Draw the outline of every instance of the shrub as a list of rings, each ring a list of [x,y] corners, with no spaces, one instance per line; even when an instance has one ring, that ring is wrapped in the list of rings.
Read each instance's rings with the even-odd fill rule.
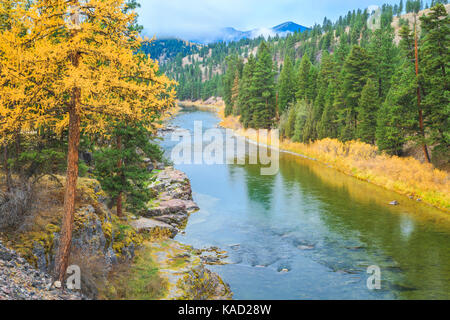
[[[23,184],[23,185],[15,187],[9,192],[0,192],[0,230],[12,230],[23,229],[26,225],[26,220],[31,216],[34,191],[31,184]]]

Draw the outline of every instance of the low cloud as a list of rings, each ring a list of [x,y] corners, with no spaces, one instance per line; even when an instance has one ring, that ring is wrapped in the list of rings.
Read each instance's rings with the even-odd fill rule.
[[[140,0],[141,6],[138,12],[140,24],[144,26],[145,34],[150,37],[156,34],[157,38],[170,37],[175,37],[193,40],[198,39],[213,39],[224,27],[232,27],[244,31],[258,29],[257,33],[267,36],[272,35],[269,28],[286,21],[292,21],[307,26],[322,22],[325,16],[333,20],[337,19],[340,15],[344,15],[350,10],[367,7],[374,4],[391,3],[397,3],[399,0],[348,0],[344,1],[328,0],[227,0],[169,0],[165,1],[157,0]]]
[[[267,28],[259,28],[251,31],[251,38],[256,38],[260,36],[264,36],[264,38],[272,37],[276,36],[275,32],[272,31],[274,30]]]

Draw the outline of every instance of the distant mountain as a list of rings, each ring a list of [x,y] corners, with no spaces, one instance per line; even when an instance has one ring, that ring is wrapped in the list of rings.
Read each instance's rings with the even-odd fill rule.
[[[249,38],[252,36],[251,35],[250,31],[241,31],[231,27],[221,29],[219,34],[216,37],[215,42],[221,41],[226,42],[238,41],[241,39],[245,38]]]
[[[282,33],[291,32],[293,33],[297,31],[299,32],[303,32],[310,29],[304,26],[297,24],[293,22],[286,22],[272,28],[273,31],[278,34]]]
[[[245,31],[238,30],[232,27],[223,28],[217,31],[212,30],[204,35],[200,35],[196,37],[189,39],[192,42],[202,44],[207,44],[217,42],[223,42],[230,43],[228,42],[238,41],[245,38],[251,39],[256,38],[260,36],[269,37],[275,37],[277,34],[282,37],[286,36],[288,33],[303,32],[311,29],[293,22],[286,22],[271,28],[262,28]]]
[[[268,36],[273,37],[277,35],[282,36],[286,36],[288,33],[303,32],[311,29],[304,26],[297,24],[293,22],[286,22],[271,28],[263,28],[255,29],[248,31],[241,31],[231,27],[225,28],[219,33],[214,41],[216,42],[220,41],[229,42],[234,41],[238,41],[244,38],[255,38],[261,36],[269,37]]]

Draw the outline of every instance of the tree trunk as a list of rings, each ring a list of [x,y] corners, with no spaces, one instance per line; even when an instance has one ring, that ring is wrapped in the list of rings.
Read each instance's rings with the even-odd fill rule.
[[[9,169],[8,156],[8,148],[6,144],[5,144],[3,148],[4,165],[6,181],[7,192],[10,192],[12,188],[12,180],[11,173]]]
[[[81,99],[81,88],[75,87],[72,91],[72,100],[69,109],[69,128],[67,170],[66,188],[64,202],[64,213],[60,237],[60,244],[55,266],[58,279],[62,284],[65,277],[69,259],[71,246],[75,206],[76,192],[78,173],[79,150],[80,136],[80,116],[79,111]],[[79,61],[80,57],[79,53],[74,53],[72,57],[72,63],[75,67],[79,67]]]
[[[275,111],[275,117],[277,122],[278,122],[280,118],[279,111],[279,104],[278,106],[279,100],[278,102],[279,98],[279,94],[277,91],[276,96]]]
[[[21,136],[20,129],[17,133],[16,131],[15,142],[15,152],[16,152],[15,156],[16,160],[18,160],[20,156],[21,150]],[[21,180],[24,181],[25,181],[25,173],[24,175],[25,168],[21,166],[19,170],[20,171],[19,174]]]
[[[418,82],[417,91],[417,101],[418,105],[419,121],[420,134],[421,134],[423,140],[422,142],[422,146],[426,161],[431,164],[431,161],[426,143],[425,142],[425,133],[423,119],[423,112],[421,106],[421,102],[420,85]],[[414,25],[415,51],[415,70],[417,79],[418,79],[419,73],[418,52],[418,48],[417,29],[416,22]]]
[[[380,78],[379,77],[378,82],[379,82],[378,87],[379,85],[378,90],[378,95],[380,99],[382,95],[382,79]]]
[[[118,162],[118,167],[121,178],[121,181],[123,181],[124,177],[122,170],[123,163],[122,158],[121,152],[122,146],[121,136],[118,136],[117,139],[117,149],[119,150],[120,158]],[[122,210],[123,204],[123,193],[124,192],[120,191],[117,197],[117,216],[121,218],[122,216],[123,218],[123,208]]]

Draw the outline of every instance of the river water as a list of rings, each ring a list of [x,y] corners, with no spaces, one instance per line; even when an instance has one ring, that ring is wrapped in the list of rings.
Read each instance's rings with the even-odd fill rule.
[[[236,299],[450,299],[450,224],[441,211],[370,184],[345,175],[317,162],[283,152],[280,156],[280,170],[275,176],[261,176],[259,165],[176,165],[175,167],[187,173],[191,181],[194,197],[201,210],[191,215],[185,233],[177,236],[176,240],[200,248],[216,246],[228,252],[227,265],[208,267],[218,273],[230,286]],[[202,121],[204,130],[217,127],[219,120],[214,113],[195,109],[185,109],[172,120],[172,125],[193,131],[195,121]],[[368,266],[379,266],[381,273],[381,289],[368,290],[367,280],[372,275],[367,272]],[[171,141],[171,134],[167,134],[162,143],[168,156],[177,142]],[[387,203],[393,200],[400,201],[400,206],[391,206]]]

